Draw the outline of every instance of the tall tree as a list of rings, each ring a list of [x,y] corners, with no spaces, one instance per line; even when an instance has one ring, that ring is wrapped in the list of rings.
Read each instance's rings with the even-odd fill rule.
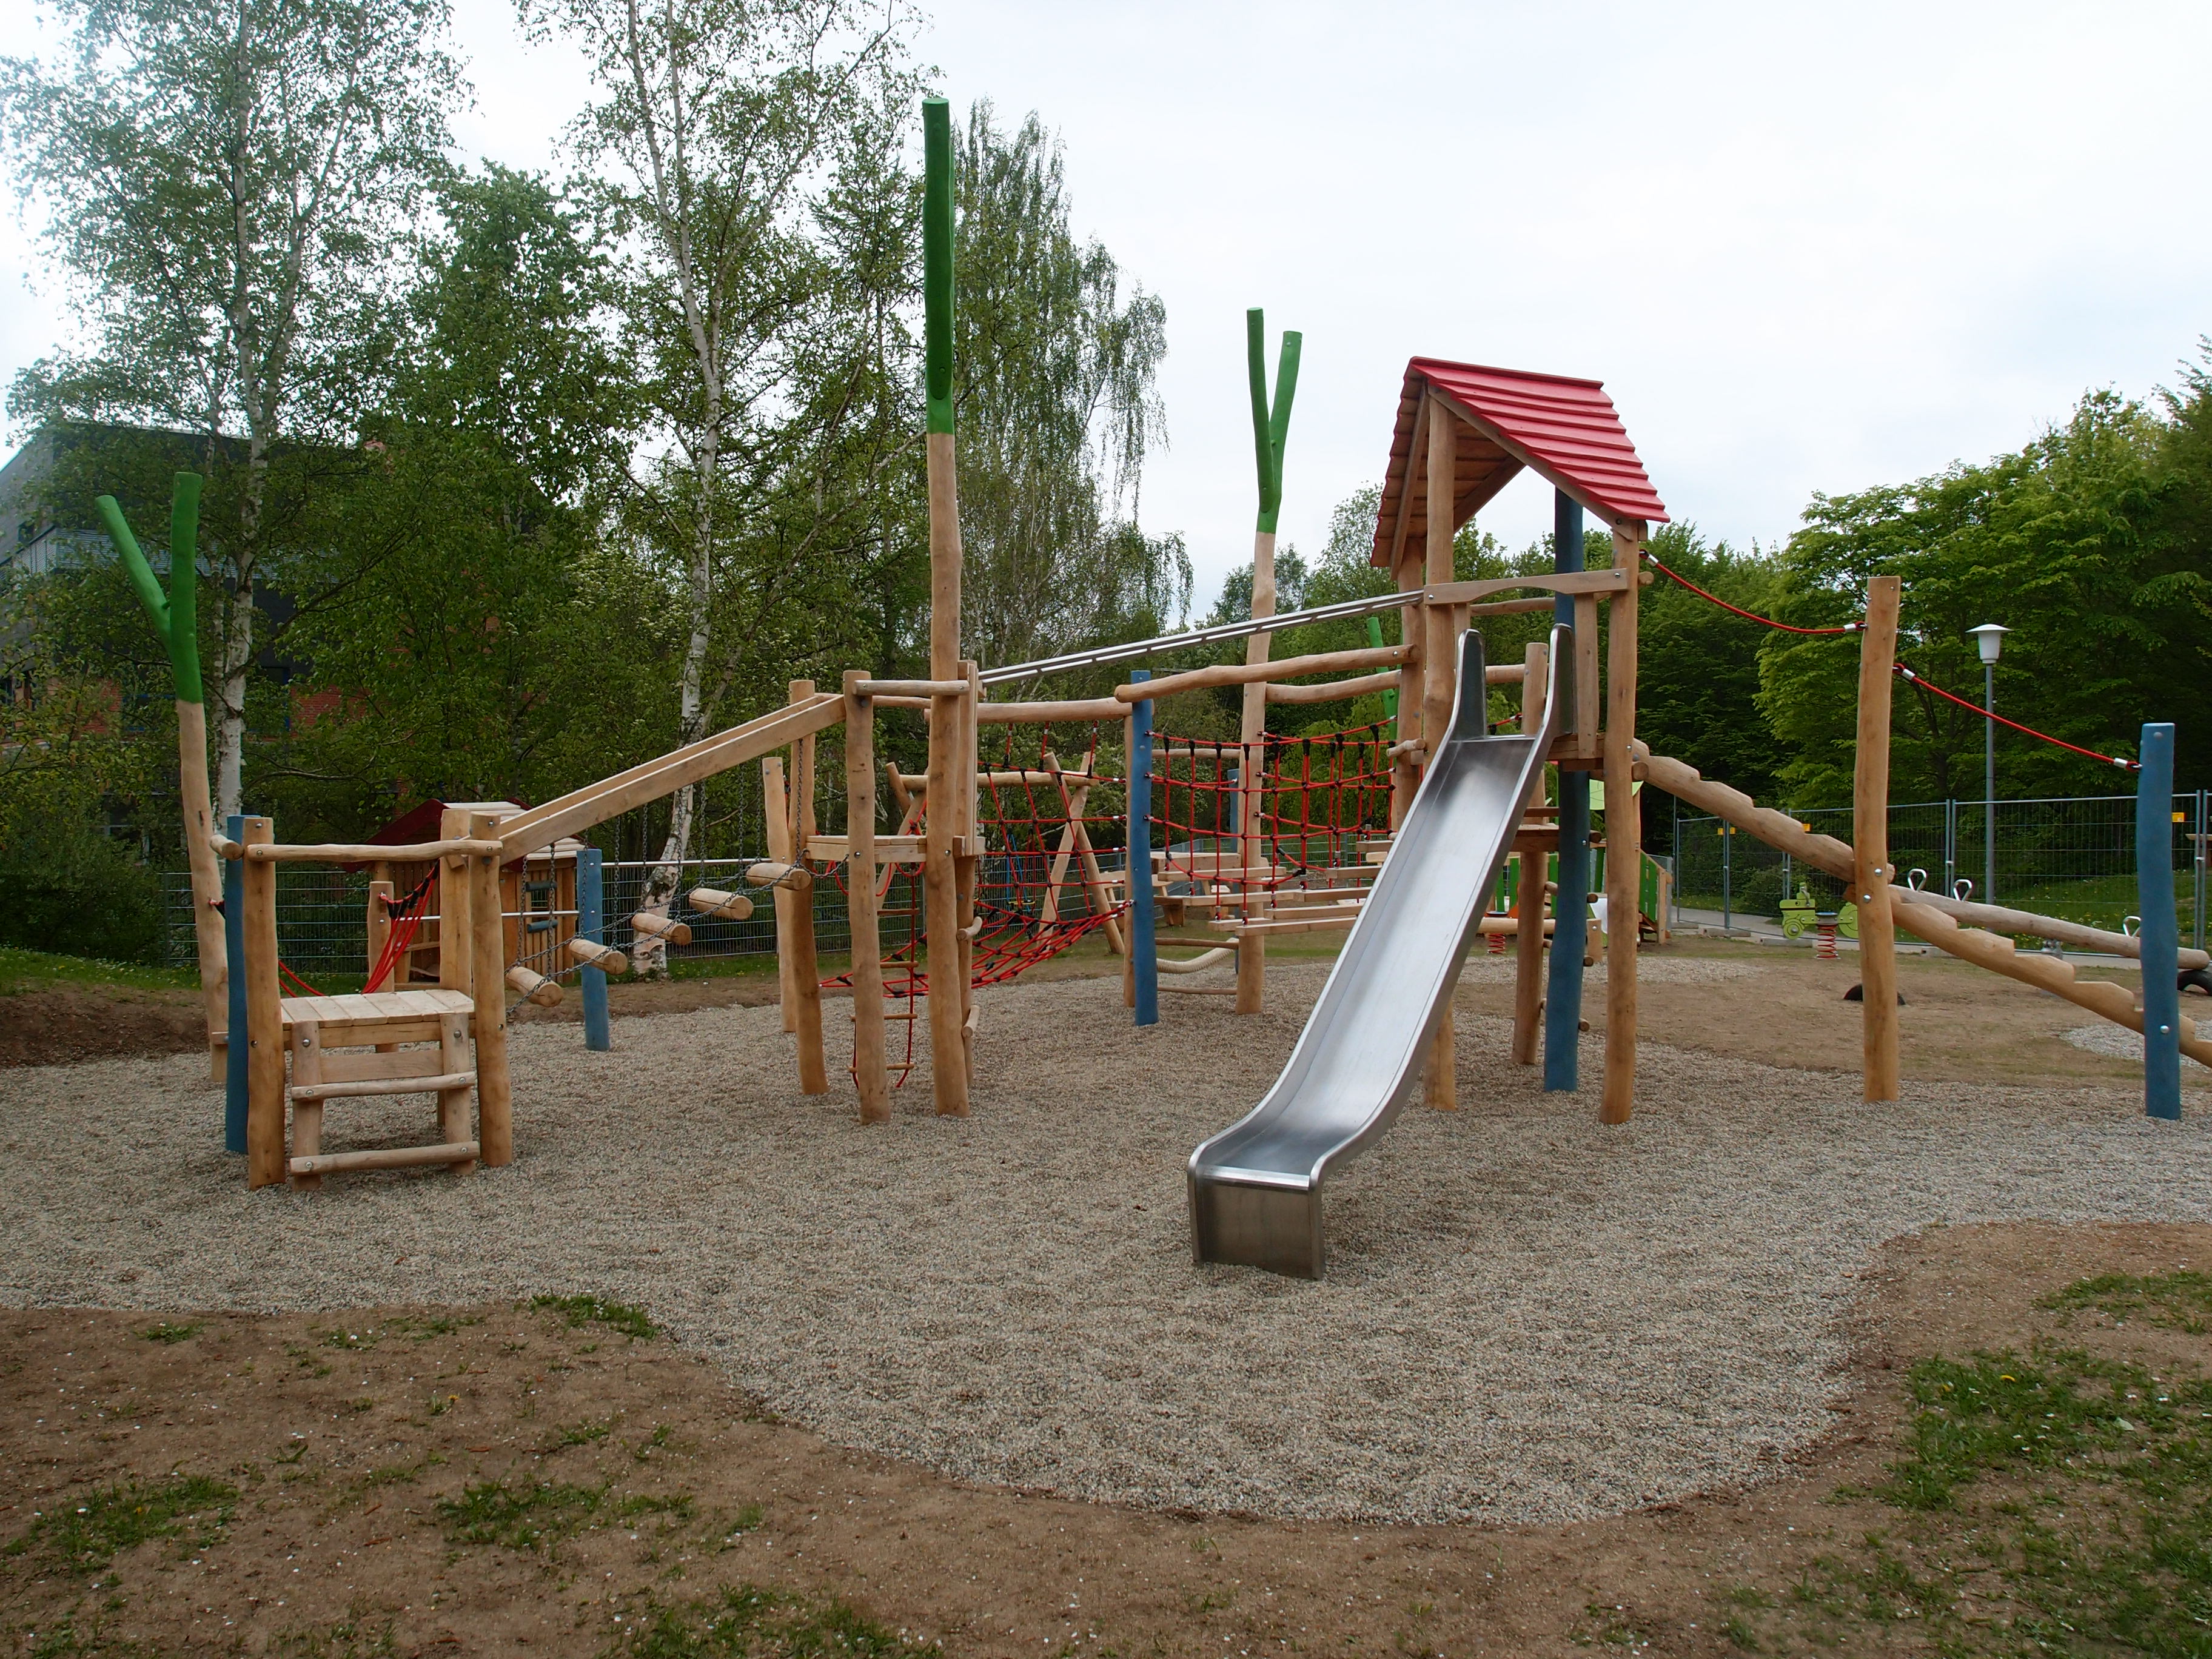
[[[206,519],[221,574],[217,799],[222,813],[239,811],[257,584],[273,536],[268,501],[272,455],[283,441],[342,439],[369,355],[364,349],[420,202],[444,169],[447,112],[463,96],[459,70],[440,44],[448,17],[442,0],[49,0],[68,35],[64,62],[54,68],[24,58],[0,61],[0,112],[21,188],[45,212],[48,237],[81,295],[82,340],[24,373],[11,392],[11,411],[31,422],[74,415],[197,431],[218,506]]]
[[[881,10],[852,0],[523,0],[523,15],[533,29],[566,33],[592,58],[599,97],[574,127],[575,142],[625,234],[621,280],[621,318],[639,368],[647,431],[629,504],[634,525],[679,562],[686,592],[686,636],[677,680],[679,740],[702,737],[728,694],[775,644],[767,623],[805,613],[801,582],[815,546],[778,507],[813,465],[823,434],[802,418],[819,408],[805,397],[799,364],[827,353],[823,333],[838,326],[817,212],[849,167],[890,144],[911,88],[904,57],[914,20],[896,2]],[[662,860],[646,895],[648,906],[665,902],[689,842],[696,791],[678,792]]]
[[[1123,300],[1124,277],[1108,249],[1074,236],[1060,144],[1032,112],[1011,133],[999,129],[989,101],[975,103],[961,137],[956,177],[959,301],[956,340],[956,393],[960,409],[962,527],[966,555],[963,636],[970,656],[996,664],[1035,659],[1080,644],[1161,630],[1187,611],[1192,573],[1179,538],[1147,538],[1134,528],[1143,461],[1165,438],[1155,377],[1166,349],[1164,304],[1136,284]]]

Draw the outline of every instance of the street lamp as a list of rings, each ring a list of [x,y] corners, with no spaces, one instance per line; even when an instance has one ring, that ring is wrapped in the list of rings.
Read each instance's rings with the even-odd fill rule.
[[[1994,710],[1994,668],[2000,657],[2002,638],[2010,629],[1996,623],[1985,623],[1967,630],[1970,637],[1975,638],[1984,672],[1985,752],[1985,851],[1984,902],[1993,904],[1996,902],[1995,885],[1995,830],[1994,736],[1996,722],[1990,717]]]

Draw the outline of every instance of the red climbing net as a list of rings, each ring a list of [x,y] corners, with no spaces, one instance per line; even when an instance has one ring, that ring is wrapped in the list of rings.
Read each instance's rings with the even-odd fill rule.
[[[1234,739],[1196,739],[1156,733],[1152,764],[1154,891],[1171,926],[1223,921],[1271,906],[1283,890],[1363,886],[1373,875],[1363,842],[1388,832],[1390,794],[1389,731],[1380,724],[1316,736],[1268,735],[1251,746],[1256,758],[1247,780],[1244,745]],[[1127,775],[1101,738],[1119,730],[1091,726],[1011,726],[978,768],[979,840],[971,986],[1000,984],[1103,932],[1117,956],[1127,951]],[[893,863],[877,879],[886,940],[884,965],[890,1019],[906,1028],[890,1066],[895,1083],[903,1084],[915,1064],[915,1000],[927,994],[926,915],[918,868]],[[900,836],[920,835],[924,819],[917,779],[901,778],[894,790]],[[1240,830],[1249,815],[1259,829],[1249,863]],[[827,982],[849,986],[849,974]]]

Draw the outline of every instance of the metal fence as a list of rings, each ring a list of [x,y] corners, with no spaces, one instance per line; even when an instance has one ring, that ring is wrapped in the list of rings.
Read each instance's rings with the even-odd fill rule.
[[[2116,795],[1984,802],[1953,800],[1892,805],[1888,815],[1889,853],[1901,880],[1984,902],[1993,902],[2113,930],[2133,930],[2138,903],[2135,849],[2136,797]],[[1721,911],[1729,926],[1740,916],[1776,917],[1784,896],[1806,890],[1824,911],[1841,903],[1844,884],[1714,817],[1686,816],[1674,819],[1672,833],[1677,907]],[[2181,937],[2203,950],[2207,929],[2206,838],[2212,791],[2174,795],[2171,846],[2176,914]],[[1852,841],[1853,811],[1848,807],[1794,810],[1790,814],[1809,830]]]
[[[276,913],[279,954],[286,966],[307,981],[359,980],[367,969],[368,874],[314,866],[277,864]],[[668,961],[677,965],[775,954],[775,917],[769,890],[746,886],[743,871],[762,855],[687,859],[680,866],[670,915],[690,926],[690,943],[666,945]],[[629,919],[640,911],[658,860],[607,860],[603,865],[604,944],[633,954],[639,942]],[[1051,858],[1043,854],[989,854],[982,861],[978,880],[987,911],[999,895],[1041,890]],[[197,963],[189,874],[165,872],[167,960],[186,967]],[[813,890],[817,949],[825,955],[845,954],[851,949],[847,900],[838,876],[818,878]],[[921,926],[921,884],[901,876],[882,919],[883,943],[887,951],[897,950]],[[744,921],[691,911],[683,896],[699,885],[746,894],[755,902],[753,914]],[[521,957],[524,964],[546,974],[572,970],[574,964],[533,950],[526,937]],[[1115,881],[1124,873],[1122,849],[1100,847],[1095,853],[1103,874]]]

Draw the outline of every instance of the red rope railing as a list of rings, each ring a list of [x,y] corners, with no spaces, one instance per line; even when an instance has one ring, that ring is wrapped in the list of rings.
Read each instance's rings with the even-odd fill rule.
[[[1658,571],[1685,588],[1712,604],[1737,616],[1774,629],[1805,635],[1842,635],[1863,631],[1865,623],[1858,621],[1832,627],[1800,627],[1751,612],[1717,597],[1672,570],[1650,554],[1648,550],[1642,556]]]
[[[1895,664],[1896,672],[1909,682],[1985,719],[2051,744],[2122,769],[2140,770],[2140,763],[2090,750],[1999,715],[1928,680],[1903,664]]]

